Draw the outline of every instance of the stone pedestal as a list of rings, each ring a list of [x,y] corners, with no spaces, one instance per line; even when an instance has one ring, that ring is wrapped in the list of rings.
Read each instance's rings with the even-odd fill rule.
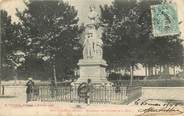
[[[107,64],[105,60],[101,59],[81,59],[78,64],[79,66],[80,77],[79,78],[76,82],[77,83],[87,82],[87,79],[91,79],[92,81],[92,83],[102,84],[105,83],[109,83],[106,78],[107,74],[106,76],[106,70]]]

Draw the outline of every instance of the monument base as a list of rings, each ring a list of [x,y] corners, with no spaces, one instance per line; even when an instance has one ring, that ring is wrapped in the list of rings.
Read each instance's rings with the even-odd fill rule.
[[[101,59],[81,59],[81,61],[80,59],[78,63],[79,67],[80,76],[79,79],[74,83],[78,83],[87,82],[88,79],[91,79],[92,83],[101,84],[110,83],[106,78],[107,74],[106,76],[106,70],[107,64],[105,60]]]

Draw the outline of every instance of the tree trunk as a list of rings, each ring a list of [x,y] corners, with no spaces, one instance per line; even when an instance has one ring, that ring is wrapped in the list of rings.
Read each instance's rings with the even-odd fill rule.
[[[150,65],[148,65],[148,76],[151,76],[150,69]]]
[[[149,76],[153,76],[153,66],[149,65],[151,66],[148,66],[149,74]]]
[[[17,69],[14,69],[14,78],[13,76],[14,80],[14,84],[16,85],[17,84],[17,80],[18,74]]]
[[[154,74],[156,77],[157,73],[157,68],[155,64],[154,70],[155,68],[154,72],[155,70],[155,74]]]
[[[145,78],[146,80],[148,76],[148,72],[147,65],[145,65]]]
[[[1,33],[0,34],[0,96],[1,94],[1,85],[2,75],[3,77],[2,72],[2,57],[3,59],[2,54],[2,44],[3,46],[2,42]]]
[[[56,71],[56,67],[54,62],[53,67],[53,74],[55,86],[57,86],[57,82]]]
[[[133,67],[135,66],[131,65],[130,68],[130,86],[134,85],[133,84],[133,70],[134,68]]]
[[[176,69],[174,65],[173,67],[173,72],[175,78],[176,76]]]

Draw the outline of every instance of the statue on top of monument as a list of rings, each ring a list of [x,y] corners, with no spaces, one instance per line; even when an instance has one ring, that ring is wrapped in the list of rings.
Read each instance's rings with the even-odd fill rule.
[[[83,48],[83,58],[86,59],[102,59],[103,50],[102,49],[103,42],[102,41],[98,34],[98,28],[94,28],[97,26],[97,21],[98,15],[96,11],[95,13],[95,8],[96,7],[92,6],[90,8],[90,14],[89,12],[88,17],[90,21],[90,25],[87,25],[86,32],[85,41],[84,39]]]
[[[90,18],[90,23],[95,24],[97,23],[98,15],[99,14],[95,11],[95,7],[94,6],[90,6],[90,11],[88,15],[89,20]]]

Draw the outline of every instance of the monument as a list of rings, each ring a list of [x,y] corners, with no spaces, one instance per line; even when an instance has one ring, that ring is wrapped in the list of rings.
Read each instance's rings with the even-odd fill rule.
[[[83,59],[80,59],[78,63],[80,76],[78,80],[75,82],[78,83],[87,82],[87,79],[91,79],[93,83],[109,83],[106,78],[106,70],[107,64],[105,60],[103,58],[103,48],[102,50],[103,43],[98,32],[99,31],[98,24],[98,15],[96,11],[95,13],[95,9],[94,7],[90,7],[90,11],[88,15],[89,22],[90,23],[86,24],[85,35],[85,37],[83,45]]]

